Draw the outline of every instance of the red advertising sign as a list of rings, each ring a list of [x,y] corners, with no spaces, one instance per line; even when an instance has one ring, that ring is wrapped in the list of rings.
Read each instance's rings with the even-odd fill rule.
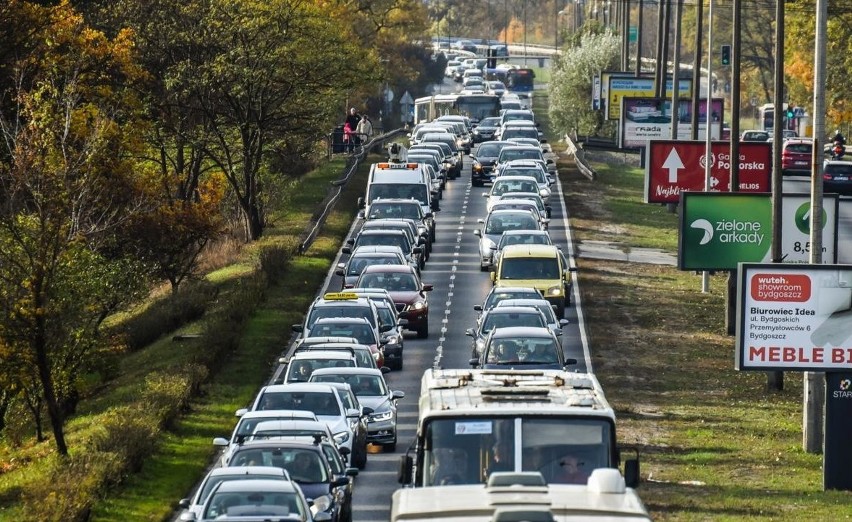
[[[662,140],[653,140],[648,142],[646,158],[645,195],[645,203],[678,203],[680,191],[705,191],[705,159],[706,143],[702,141]],[[771,143],[755,142],[740,142],[739,147],[739,192],[771,192]],[[730,192],[730,142],[718,141],[711,144],[710,192]]]

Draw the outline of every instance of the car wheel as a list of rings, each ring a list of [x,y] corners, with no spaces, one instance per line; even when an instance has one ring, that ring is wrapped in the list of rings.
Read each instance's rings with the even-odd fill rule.
[[[565,307],[565,302],[563,301],[557,305],[556,314],[557,312],[557,317],[564,317]]]
[[[367,461],[367,450],[365,445],[359,453],[359,457],[357,461],[352,463],[360,470],[366,469]]]
[[[396,451],[397,443],[397,436],[395,431],[393,442],[390,443],[385,445],[384,446],[383,450],[387,452],[394,452]]]
[[[485,265],[480,264],[480,271],[484,272],[488,272],[490,269],[490,267]]]
[[[428,320],[418,329],[417,334],[418,338],[423,339],[428,338]]]
[[[400,356],[399,358],[394,364],[393,369],[397,371],[401,371],[403,368],[403,362],[402,355],[400,352]]]

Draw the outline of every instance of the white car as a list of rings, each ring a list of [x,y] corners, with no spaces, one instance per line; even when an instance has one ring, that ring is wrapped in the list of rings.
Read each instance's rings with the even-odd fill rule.
[[[186,510],[181,515],[181,520],[200,520],[204,505],[211,493],[220,483],[232,481],[261,479],[270,480],[277,480],[289,482],[290,478],[286,471],[282,468],[269,466],[247,466],[243,467],[222,467],[212,469],[203,479],[192,497],[181,499],[178,505]],[[189,513],[195,515],[190,517]]]
[[[535,179],[527,176],[503,176],[494,180],[490,191],[482,193],[482,196],[487,198],[487,211],[490,212],[492,207],[497,200],[504,196],[515,192],[534,193],[539,193],[539,186]]]
[[[480,267],[481,271],[488,271],[494,264],[494,253],[503,233],[512,230],[541,230],[540,223],[529,210],[496,210],[489,213],[485,220],[478,220],[483,228],[474,230],[474,234],[480,238],[479,243]]]
[[[295,384],[273,385],[265,386],[258,394],[252,407],[252,411],[263,409],[270,399],[277,401],[282,408],[307,410],[313,412],[319,420],[325,422],[331,430],[338,446],[347,448],[350,452],[352,465],[363,469],[367,460],[367,443],[366,416],[373,412],[370,408],[365,408],[360,411],[356,409],[347,409],[333,386],[319,383],[299,383]]]
[[[220,460],[222,466],[227,466],[234,448],[238,446],[250,437],[258,424],[262,422],[273,421],[318,420],[313,412],[302,410],[276,410],[271,408],[258,411],[249,411],[245,409],[236,410],[236,415],[239,419],[230,438],[218,437],[213,439],[213,445],[225,448]]]

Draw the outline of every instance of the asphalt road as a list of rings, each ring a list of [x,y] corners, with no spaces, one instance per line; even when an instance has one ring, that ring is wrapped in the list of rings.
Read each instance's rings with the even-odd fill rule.
[[[430,337],[422,341],[406,334],[404,353],[404,370],[387,373],[386,378],[391,389],[404,391],[406,396],[399,404],[399,442],[396,453],[383,453],[380,448],[371,448],[367,466],[356,479],[354,498],[354,521],[389,521],[391,496],[396,487],[399,458],[413,442],[418,414],[417,404],[423,371],[434,366],[445,368],[467,368],[471,350],[471,339],[463,331],[475,325],[478,312],[473,310],[474,305],[481,304],[491,285],[489,273],[480,271],[478,259],[478,239],[473,233],[478,219],[485,217],[485,199],[481,195],[485,189],[470,187],[470,162],[466,159],[466,166],[461,177],[448,183],[437,219],[436,239],[431,257],[423,271],[423,281],[435,285],[429,297],[430,309]],[[588,358],[583,349],[576,307],[566,309],[565,317],[571,322],[564,330],[563,339],[566,356],[578,359],[577,371],[586,371]],[[553,214],[550,229],[551,238],[570,256],[572,252],[568,236],[567,220],[557,192],[552,198]],[[340,287],[339,276],[329,278],[329,288],[334,291]]]

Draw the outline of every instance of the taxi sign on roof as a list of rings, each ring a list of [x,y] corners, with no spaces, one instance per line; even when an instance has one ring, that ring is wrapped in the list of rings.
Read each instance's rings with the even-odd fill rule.
[[[327,300],[353,300],[358,299],[359,296],[355,293],[349,292],[336,292],[332,293],[328,293],[324,294],[323,298]]]
[[[419,167],[417,163],[379,163],[376,168],[385,169],[398,169],[415,170]]]

